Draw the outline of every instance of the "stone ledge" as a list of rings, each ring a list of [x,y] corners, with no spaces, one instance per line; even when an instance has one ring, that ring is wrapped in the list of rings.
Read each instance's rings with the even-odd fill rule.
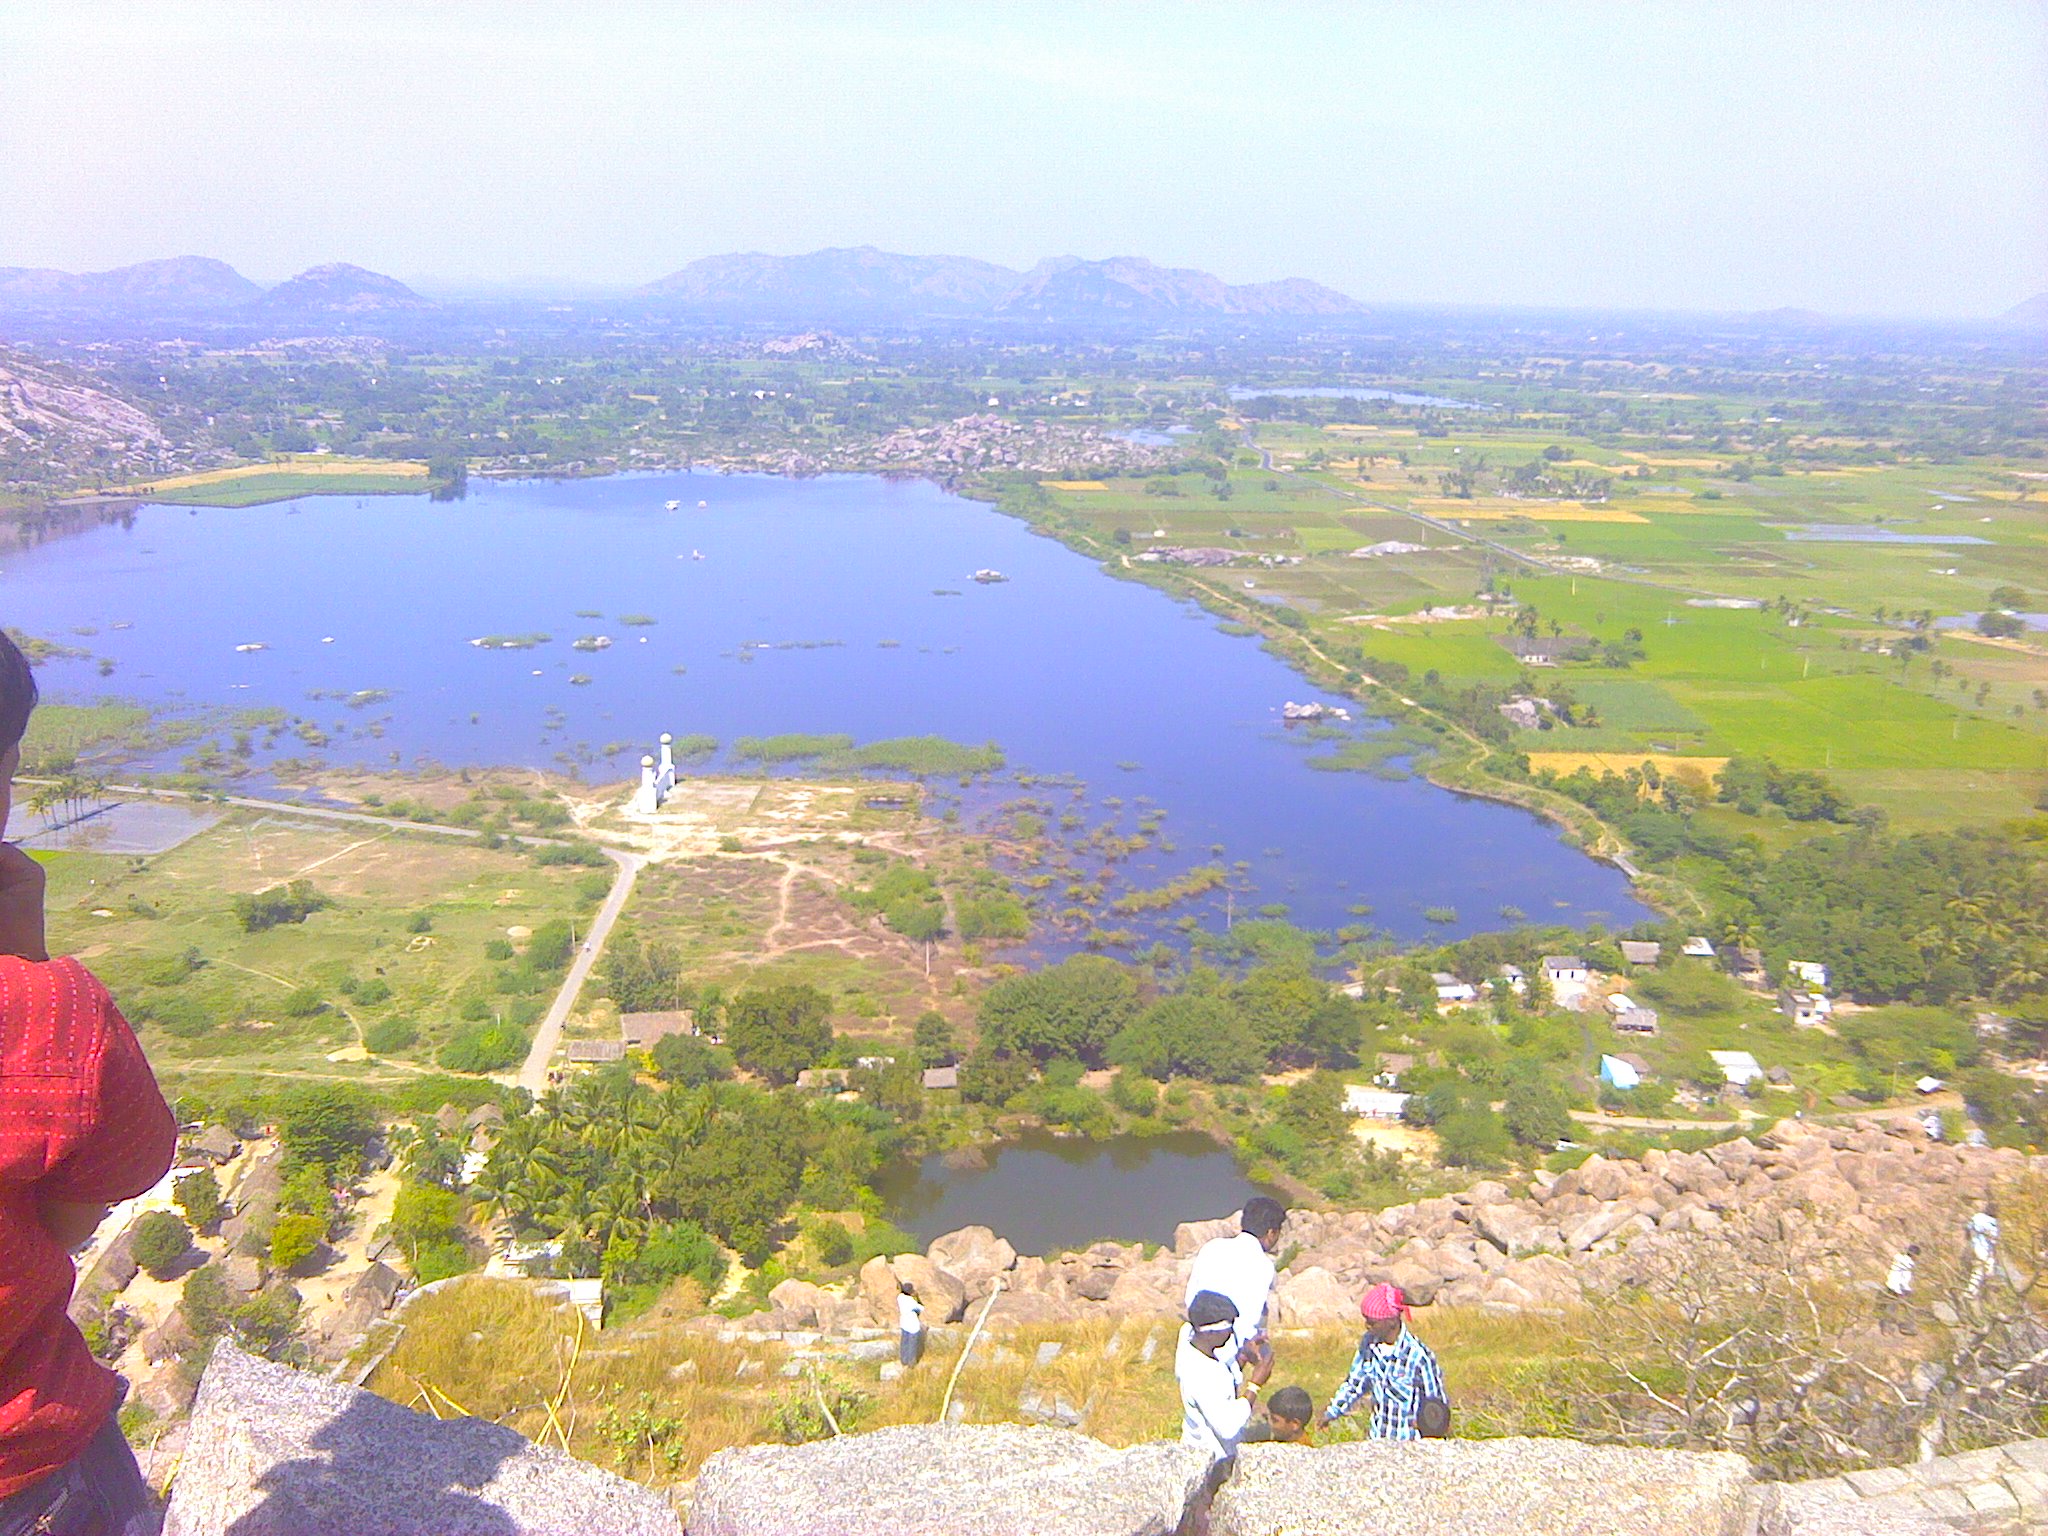
[[[561,1453],[536,1447],[511,1429],[480,1419],[437,1421],[371,1394],[264,1361],[221,1342],[202,1378],[164,1528],[165,1536],[587,1536],[678,1536],[678,1523],[664,1496]]]

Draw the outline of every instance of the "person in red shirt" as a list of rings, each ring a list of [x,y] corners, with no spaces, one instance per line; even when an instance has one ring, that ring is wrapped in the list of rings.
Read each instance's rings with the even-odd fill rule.
[[[70,1253],[91,1235],[111,1204],[149,1190],[169,1171],[177,1128],[134,1035],[99,981],[73,958],[50,959],[44,942],[44,870],[17,845],[0,842],[0,1536],[155,1536],[161,1519],[115,1417],[124,1384],[94,1358],[66,1311],[76,1277]],[[0,831],[4,833],[23,736],[38,694],[29,666],[18,647],[0,633]]]

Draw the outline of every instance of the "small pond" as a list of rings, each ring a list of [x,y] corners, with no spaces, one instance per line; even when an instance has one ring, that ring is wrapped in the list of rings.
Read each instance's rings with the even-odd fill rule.
[[[967,1225],[985,1225],[1010,1241],[1020,1253],[1043,1254],[1106,1239],[1170,1243],[1178,1223],[1227,1215],[1264,1189],[1246,1177],[1230,1152],[1199,1132],[1177,1132],[1153,1136],[1121,1135],[1095,1141],[1038,1130],[979,1149],[979,1166],[949,1166],[949,1156],[936,1154],[886,1170],[876,1183],[888,1217],[923,1242]]]

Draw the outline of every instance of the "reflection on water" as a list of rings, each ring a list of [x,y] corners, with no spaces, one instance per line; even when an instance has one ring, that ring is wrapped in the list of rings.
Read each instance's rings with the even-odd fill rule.
[[[966,1225],[985,1225],[1023,1252],[1041,1254],[1108,1239],[1170,1243],[1178,1223],[1227,1215],[1263,1189],[1246,1178],[1229,1152],[1198,1132],[1177,1132],[1155,1136],[1122,1135],[1100,1140],[1058,1136],[1040,1129],[980,1150],[981,1166],[951,1167],[941,1154],[888,1170],[876,1183],[888,1216],[923,1242]]]

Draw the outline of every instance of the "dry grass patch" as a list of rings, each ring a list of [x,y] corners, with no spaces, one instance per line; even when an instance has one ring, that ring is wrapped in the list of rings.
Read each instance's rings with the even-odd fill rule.
[[[1651,765],[1663,776],[1697,777],[1710,785],[1717,785],[1719,774],[1729,760],[1725,757],[1683,756],[1650,753],[1553,751],[1528,753],[1531,772],[1545,772],[1567,777],[1583,767],[1596,776],[1610,774],[1622,777],[1629,770]]]
[[[380,459],[337,458],[330,455],[287,455],[277,460],[155,478],[112,489],[110,493],[145,494],[222,484],[249,478],[287,472],[295,476],[357,476],[368,475],[425,479],[429,468],[424,462]]]

